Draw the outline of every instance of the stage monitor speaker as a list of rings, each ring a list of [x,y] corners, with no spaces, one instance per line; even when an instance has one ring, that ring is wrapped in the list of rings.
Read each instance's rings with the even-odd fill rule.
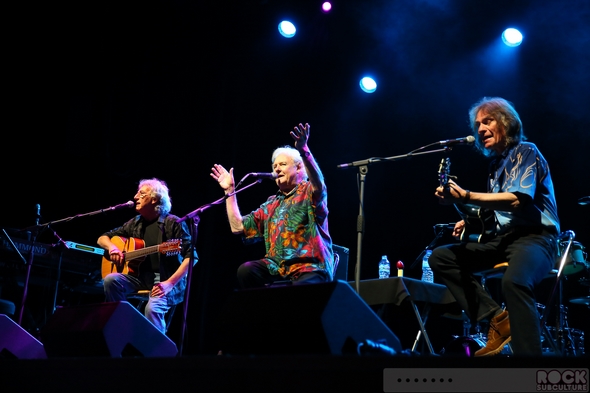
[[[161,332],[134,307],[126,301],[121,301],[58,308],[41,332],[41,339],[44,345],[48,357],[154,357],[171,357],[177,355],[178,351],[175,343]]]
[[[0,359],[6,358],[19,359],[43,359],[47,358],[46,352],[42,343],[36,339],[5,314],[0,314]]]
[[[339,261],[335,275],[334,279],[337,280],[348,281],[348,271],[349,253],[349,249],[345,247],[333,244],[332,248],[334,252],[339,256]]]
[[[357,294],[347,282],[335,281],[329,283],[296,285],[236,291],[231,294],[221,312],[218,328],[220,349],[224,354],[249,355],[322,354],[358,354],[358,345],[368,340],[382,344],[400,353],[402,349],[399,340],[374,312]]]

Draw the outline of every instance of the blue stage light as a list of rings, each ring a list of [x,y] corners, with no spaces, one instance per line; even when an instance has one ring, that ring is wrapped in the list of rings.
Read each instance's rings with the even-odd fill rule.
[[[502,39],[505,45],[509,46],[510,47],[514,47],[518,46],[522,43],[523,37],[523,36],[517,29],[513,28],[507,28],[502,34]]]
[[[279,29],[280,34],[287,38],[289,38],[293,37],[296,33],[296,29],[293,23],[292,23],[288,21],[281,21],[278,26],[278,31]]]
[[[376,81],[373,78],[369,77],[363,77],[360,81],[360,86],[363,91],[367,93],[372,93],[376,91],[377,85]]]

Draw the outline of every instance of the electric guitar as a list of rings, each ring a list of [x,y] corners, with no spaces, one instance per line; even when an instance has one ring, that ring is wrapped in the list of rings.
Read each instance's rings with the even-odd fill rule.
[[[123,253],[124,257],[121,267],[110,261],[108,253],[106,250],[102,260],[102,267],[101,271],[103,280],[109,274],[114,272],[132,275],[136,277],[139,276],[139,268],[147,255],[157,253],[161,253],[168,256],[180,253],[181,249],[181,239],[175,239],[153,246],[145,247],[145,242],[141,239],[132,237],[128,239],[123,237],[115,236],[110,239]]]
[[[488,240],[495,236],[496,226],[495,215],[493,210],[485,209],[475,205],[460,203],[455,203],[454,205],[460,216],[465,221],[465,225],[459,238],[461,242],[476,242],[480,243]],[[438,173],[440,186],[445,187],[448,183],[449,179],[455,178],[449,174],[450,168],[450,158],[443,158],[440,163]]]

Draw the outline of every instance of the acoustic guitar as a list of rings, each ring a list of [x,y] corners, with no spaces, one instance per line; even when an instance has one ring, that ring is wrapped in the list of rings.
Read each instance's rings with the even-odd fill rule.
[[[110,261],[108,253],[106,250],[102,260],[102,267],[101,271],[103,280],[109,274],[114,272],[132,275],[138,278],[140,265],[145,259],[148,254],[161,253],[168,256],[180,253],[181,249],[181,239],[176,239],[170,240],[154,246],[145,247],[145,242],[141,239],[132,237],[127,239],[123,237],[115,236],[110,239],[123,253],[124,258],[121,267]]]
[[[485,209],[472,204],[456,203],[454,205],[460,216],[465,221],[465,225],[459,238],[461,242],[475,242],[482,243],[494,237],[496,232],[496,224],[494,210]],[[443,158],[439,166],[438,174],[440,186],[445,187],[448,183],[449,179],[455,179],[449,174],[450,170],[450,158]]]

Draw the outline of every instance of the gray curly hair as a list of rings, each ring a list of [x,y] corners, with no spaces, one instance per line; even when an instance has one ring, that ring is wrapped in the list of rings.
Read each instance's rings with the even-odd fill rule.
[[[171,210],[172,205],[171,198],[169,195],[169,190],[166,182],[156,178],[150,179],[142,179],[139,183],[138,189],[144,186],[149,187],[151,191],[151,195],[149,196],[156,198],[159,202],[155,209],[160,215],[164,215],[168,214]]]

